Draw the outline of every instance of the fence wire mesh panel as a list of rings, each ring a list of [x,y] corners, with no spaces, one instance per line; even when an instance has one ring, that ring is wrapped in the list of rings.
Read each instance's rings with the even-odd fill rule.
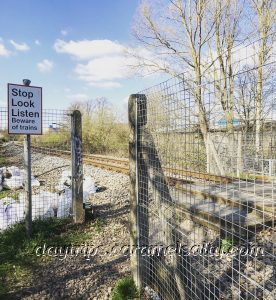
[[[43,135],[39,136],[31,136],[31,170],[32,178],[31,182],[32,188],[32,219],[44,219],[50,217],[67,217],[72,216],[71,164],[70,156],[71,152],[71,111],[65,110],[43,110]],[[24,212],[27,195],[24,189],[26,174],[24,166],[24,158],[23,135],[8,135],[7,130],[7,108],[0,108],[1,119],[0,120],[0,136],[1,140],[0,155],[0,231],[11,225],[24,219]]]
[[[162,299],[276,299],[275,212],[276,157],[276,134],[275,51],[267,58],[266,63],[255,67],[258,57],[257,42],[235,48],[232,55],[233,59],[232,73],[224,77],[218,65],[214,65],[201,79],[201,86],[186,78],[187,74],[182,74],[133,96],[135,100],[134,110],[136,110],[135,128],[136,152],[132,155],[136,160],[136,184],[137,242],[141,249],[145,246],[143,253],[138,254],[138,274],[142,286],[153,291]]]

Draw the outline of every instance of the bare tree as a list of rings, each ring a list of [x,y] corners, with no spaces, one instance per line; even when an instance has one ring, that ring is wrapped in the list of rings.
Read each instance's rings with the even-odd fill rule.
[[[215,46],[211,43],[212,41],[209,42],[209,54],[213,62],[217,59],[217,63],[214,64],[211,70],[216,96],[220,103],[225,116],[228,132],[233,134],[234,130],[233,120],[234,118],[234,83],[233,60],[233,51],[236,41],[239,37],[239,24],[243,10],[244,1],[238,0],[214,0],[214,8],[216,12],[215,25],[215,31],[214,42]]]
[[[209,117],[203,97],[203,89],[204,79],[216,66],[218,61],[220,68],[219,72],[214,76],[223,76],[222,84],[215,86],[227,120],[228,128],[233,131],[233,89],[231,52],[234,45],[241,10],[241,6],[235,8],[234,4],[238,1],[225,0],[221,1],[215,0],[211,1],[203,0],[170,0],[168,6],[165,11],[156,12],[156,6],[152,7],[144,1],[140,8],[140,17],[136,25],[134,33],[139,42],[143,44],[153,55],[146,58],[137,56],[142,67],[150,68],[154,71],[164,72],[173,75],[177,75],[180,71],[185,72],[184,81],[185,85],[190,88],[198,108],[198,117],[200,129],[206,146],[207,157],[214,162],[215,167],[213,171],[223,174],[225,173],[211,137],[209,133]],[[212,48],[211,55],[205,55],[214,44],[215,40],[216,53]]]
[[[234,99],[235,97],[235,111],[239,117],[242,127],[244,133],[248,132],[249,130],[253,131],[256,126],[256,103],[259,99],[258,98],[258,69],[255,65],[251,66],[245,65],[241,71],[235,77],[235,86],[236,84]],[[276,71],[268,67],[264,71],[262,90],[262,100],[261,107],[262,114],[260,120],[262,124],[269,115],[273,106],[273,92],[276,85],[273,79],[272,73]]]
[[[244,66],[243,69],[236,77],[235,104],[235,110],[239,117],[240,122],[242,126],[242,130],[245,134],[256,124],[252,124],[255,118],[255,105],[256,93],[257,77],[256,70],[248,66]]]
[[[256,107],[256,135],[255,139],[256,149],[256,154],[259,155],[260,153],[260,145],[261,147],[260,135],[262,123],[262,118],[263,110],[262,112],[263,102],[263,94],[264,76],[264,72],[263,68],[265,64],[269,59],[270,54],[273,46],[273,40],[271,41],[270,33],[275,30],[276,10],[276,4],[274,0],[250,0],[257,17],[257,23],[256,21],[257,30],[260,40],[258,52],[258,58],[257,67],[258,71],[257,84],[256,99],[255,103]]]

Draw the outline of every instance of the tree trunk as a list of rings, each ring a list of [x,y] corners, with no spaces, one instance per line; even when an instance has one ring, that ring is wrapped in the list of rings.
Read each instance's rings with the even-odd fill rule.
[[[260,151],[261,141],[260,142],[261,127],[262,101],[262,82],[263,78],[262,63],[263,60],[262,55],[262,51],[260,48],[259,59],[258,78],[257,86],[256,101],[255,105],[256,107],[256,135],[255,139],[256,149],[256,156],[258,156],[260,155]]]
[[[197,71],[197,85],[198,85],[195,89],[195,97],[198,105],[199,111],[199,122],[200,128],[204,141],[206,150],[207,162],[207,172],[213,173],[221,175],[225,175],[225,172],[220,159],[217,151],[215,147],[215,145],[209,132],[208,120],[207,119],[205,107],[203,102],[202,101],[202,95],[201,78],[200,71],[201,70]]]

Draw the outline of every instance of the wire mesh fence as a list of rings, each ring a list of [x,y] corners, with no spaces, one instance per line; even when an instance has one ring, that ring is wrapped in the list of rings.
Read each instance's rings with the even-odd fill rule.
[[[32,189],[32,215],[33,219],[39,218],[58,217],[67,217],[72,216],[71,164],[70,156],[67,158],[60,156],[52,156],[51,150],[54,149],[66,150],[71,153],[71,111],[67,110],[43,110],[43,135],[39,136],[31,136],[32,151],[31,155]],[[24,219],[25,213],[25,205],[27,197],[26,193],[24,189],[26,178],[26,174],[24,164],[24,158],[23,135],[8,135],[7,130],[7,108],[0,108],[0,137],[1,141],[0,156],[0,231],[11,225]]]
[[[245,45],[236,47],[232,55],[233,59],[232,74],[224,77],[220,68],[216,66],[203,76],[200,86],[182,74],[130,97],[129,106],[129,117],[132,130],[132,139],[130,145],[130,167],[132,209],[133,243],[140,249],[133,261],[133,270],[139,284],[155,292],[160,299],[276,299],[276,259],[275,250],[276,236],[275,223],[276,137],[275,61],[276,55],[274,49],[263,65],[256,65],[258,54],[256,50],[259,41]]]

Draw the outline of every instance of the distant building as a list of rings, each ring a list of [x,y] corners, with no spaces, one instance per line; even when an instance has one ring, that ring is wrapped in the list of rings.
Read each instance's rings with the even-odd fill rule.
[[[225,118],[221,118],[218,122],[217,120],[217,125],[220,126],[227,126],[227,120]],[[232,124],[235,126],[240,125],[240,121],[236,118],[233,118],[233,120]]]
[[[53,124],[50,124],[48,128],[48,132],[57,132],[61,129],[60,128],[56,123],[51,123]]]

